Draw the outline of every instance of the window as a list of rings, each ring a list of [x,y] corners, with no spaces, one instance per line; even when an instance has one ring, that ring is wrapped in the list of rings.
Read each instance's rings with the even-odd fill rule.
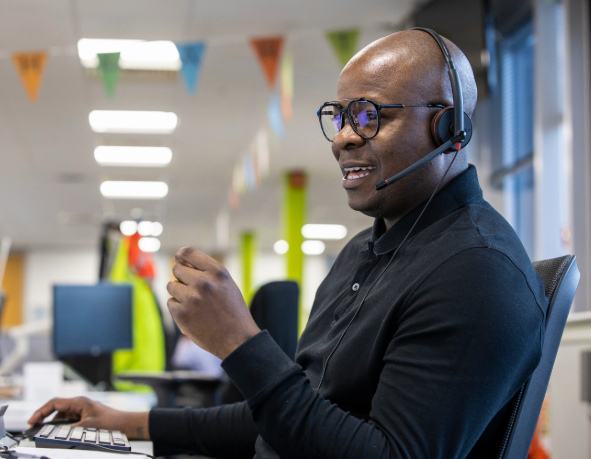
[[[503,168],[506,172],[503,179],[505,210],[505,216],[517,233],[532,259],[534,252],[534,188],[533,155],[534,97],[534,54],[532,25],[528,23],[501,41],[500,46],[501,90],[503,145]]]

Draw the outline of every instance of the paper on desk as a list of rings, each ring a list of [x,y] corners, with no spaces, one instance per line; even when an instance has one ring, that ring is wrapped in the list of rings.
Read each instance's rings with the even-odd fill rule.
[[[17,447],[16,446],[15,451],[36,456],[45,456],[51,459],[122,459],[122,454],[118,453],[113,453],[98,451],[93,451],[73,449],[43,448]],[[129,455],[127,456],[130,457],[139,458],[140,457],[134,454],[133,456]],[[148,459],[145,455],[144,458]]]

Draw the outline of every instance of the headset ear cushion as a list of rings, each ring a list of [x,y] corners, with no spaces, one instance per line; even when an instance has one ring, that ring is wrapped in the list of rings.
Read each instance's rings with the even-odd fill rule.
[[[450,106],[443,109],[436,113],[432,119],[431,124],[431,135],[436,145],[439,146],[451,139],[454,133],[454,108]],[[466,133],[466,138],[462,143],[462,148],[468,144],[472,135],[472,124],[470,118],[464,112],[464,129]]]

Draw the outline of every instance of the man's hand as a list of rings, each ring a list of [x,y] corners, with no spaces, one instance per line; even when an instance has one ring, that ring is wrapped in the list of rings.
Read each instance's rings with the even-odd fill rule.
[[[168,282],[167,289],[171,296],[167,303],[170,313],[182,332],[200,347],[223,360],[234,350],[251,337],[260,332],[249,311],[240,291],[226,269],[219,263],[208,256],[190,247],[185,247],[178,250],[175,255],[176,264],[173,268],[173,273],[177,281]]]
[[[99,429],[117,430],[123,432],[130,439],[149,440],[149,434],[148,423],[149,413],[131,413],[117,410],[108,407],[98,402],[89,399],[85,397],[70,398],[72,399],[55,398],[51,400],[35,412],[27,422],[31,425],[43,422],[46,417],[57,411],[57,413],[54,419],[74,419],[79,420],[73,426],[93,427]]]

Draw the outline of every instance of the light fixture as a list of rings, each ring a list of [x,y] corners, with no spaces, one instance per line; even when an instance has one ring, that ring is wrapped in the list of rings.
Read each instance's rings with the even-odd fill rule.
[[[152,236],[159,236],[162,234],[163,230],[163,226],[161,223],[157,222],[153,222],[152,231]]]
[[[122,221],[120,224],[120,230],[122,234],[126,236],[130,236],[136,233],[137,231],[138,226],[137,222],[133,221]]]
[[[129,166],[152,167],[164,167],[170,163],[172,156],[171,148],[165,147],[124,146],[97,146],[94,151],[94,156],[97,163],[106,166]]]
[[[161,235],[163,230],[163,226],[161,223],[157,222],[145,221],[141,221],[138,225],[137,229],[138,233],[142,236],[157,236]]]
[[[287,241],[283,240],[279,240],[274,243],[274,244],[273,248],[276,254],[282,255],[286,253],[289,249],[289,245]]]
[[[331,224],[307,224],[302,227],[301,233],[305,238],[310,239],[324,239],[326,240],[331,239],[338,240],[342,239],[346,236],[347,232],[347,228],[343,225]]]
[[[142,236],[152,236],[153,224],[151,221],[140,221],[138,225],[138,233]]]
[[[178,122],[178,118],[176,114],[172,112],[152,111],[134,111],[112,110],[92,110],[89,115],[89,122],[93,131],[99,133],[119,133],[142,134],[169,134],[175,131]]]
[[[81,63],[85,68],[96,68],[99,64],[97,53],[107,53],[120,52],[119,66],[123,69],[144,70],[157,70],[178,71],[182,66],[179,54],[177,49],[173,42],[169,41],[157,41],[110,39],[91,39],[83,38],[78,41],[78,52]]]
[[[104,197],[111,198],[118,198],[123,199],[127,198],[144,199],[159,199],[165,197],[168,192],[168,187],[165,182],[149,181],[105,181],[101,183],[100,188],[101,193]]]
[[[154,252],[159,251],[161,244],[158,238],[152,237],[143,237],[139,239],[138,244],[139,248],[144,252]]]
[[[304,254],[309,255],[319,255],[323,253],[325,249],[325,245],[322,241],[318,240],[307,240],[302,243],[301,248]]]

